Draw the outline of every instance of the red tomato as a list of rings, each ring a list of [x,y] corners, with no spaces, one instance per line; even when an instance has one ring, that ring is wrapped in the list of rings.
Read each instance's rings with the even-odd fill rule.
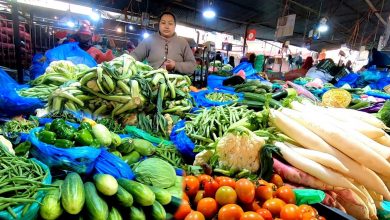
[[[184,220],[205,220],[205,218],[203,214],[197,211],[191,211],[186,217]]]
[[[246,203],[248,204],[253,202],[255,197],[255,187],[253,183],[250,180],[246,179],[241,179],[236,182],[236,184],[235,189],[239,200],[244,203]]]
[[[183,200],[185,200],[189,202],[190,202],[190,200],[187,194],[185,193],[183,193]]]
[[[293,204],[286,204],[282,209],[280,213],[280,217],[284,220],[295,220],[299,219],[299,217],[298,206],[297,206]]]
[[[199,181],[200,185],[200,189],[204,189],[204,183],[207,181],[211,180],[212,178],[211,176],[204,174],[202,174],[197,177]]]
[[[210,219],[216,215],[218,211],[218,205],[216,201],[212,198],[204,198],[200,200],[197,205],[197,211],[201,212],[205,217],[205,218]]]
[[[235,188],[235,185],[236,183],[234,179],[227,177],[221,176],[214,179],[218,182],[219,186],[229,186],[233,188]]]
[[[241,220],[264,220],[264,219],[261,215],[257,213],[252,211],[247,211],[249,212],[245,212],[240,219]]]
[[[273,198],[273,194],[274,192],[271,186],[267,185],[259,185],[256,189],[256,198],[259,200],[265,201],[269,199]]]
[[[235,204],[237,200],[237,196],[236,192],[232,187],[226,186],[221,186],[217,191],[215,197],[216,200],[219,205],[234,204]]]
[[[326,218],[322,216],[318,217],[318,220],[326,220]]]
[[[210,180],[205,182],[204,185],[204,190],[205,192],[204,197],[209,197],[214,198],[215,196],[215,194],[219,187],[219,185],[214,179],[210,179]]]
[[[291,204],[295,204],[296,203],[295,194],[292,189],[291,187],[287,186],[283,186],[279,188],[278,188],[276,192],[276,196],[281,199],[287,203]]]
[[[259,208],[256,212],[261,215],[264,219],[265,220],[273,220],[273,218],[271,212],[269,210],[262,208],[260,210]]]
[[[197,193],[199,189],[199,180],[194,176],[186,176],[185,179],[185,190],[186,194],[190,197],[194,197]]]
[[[271,177],[270,182],[276,185],[278,188],[284,185],[284,183],[280,175],[276,174],[273,174]]]
[[[273,216],[278,216],[280,213],[282,209],[282,207],[286,205],[286,203],[282,200],[277,198],[273,198],[264,202],[264,203],[262,207],[270,211]]]
[[[204,190],[199,190],[196,195],[194,199],[194,204],[197,205],[200,200],[204,198]]]
[[[317,217],[317,211],[312,207],[308,205],[304,204],[298,207],[298,210],[299,218],[302,219],[305,217],[306,219],[310,219],[312,217]]]
[[[234,204],[229,204],[224,206],[219,210],[218,215],[218,220],[240,220],[241,217],[244,213],[243,209],[238,205]]]
[[[259,203],[257,202],[259,201],[254,200],[256,201],[251,202],[253,203],[248,204],[244,204],[245,208],[244,210],[248,211],[252,211],[256,212],[257,210],[261,209],[261,207]]]
[[[181,220],[185,218],[192,210],[189,203],[187,201],[183,200],[180,206],[174,215],[174,219],[179,220]]]

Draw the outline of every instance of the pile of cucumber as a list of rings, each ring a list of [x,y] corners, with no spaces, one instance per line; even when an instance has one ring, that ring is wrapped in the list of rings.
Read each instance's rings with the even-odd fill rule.
[[[164,189],[148,186],[132,180],[124,179],[116,179],[112,176],[107,174],[96,174],[91,181],[84,182],[79,174],[73,172],[68,174],[64,180],[56,180],[53,184],[56,188],[48,191],[43,200],[40,207],[40,217],[47,220],[52,219],[70,219],[119,220],[126,219],[135,220],[154,219],[158,220],[169,219],[176,211],[181,203],[181,199],[173,196]]]

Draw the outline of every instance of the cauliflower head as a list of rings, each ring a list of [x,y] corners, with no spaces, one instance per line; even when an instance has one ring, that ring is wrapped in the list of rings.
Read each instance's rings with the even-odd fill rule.
[[[216,147],[216,154],[218,155],[219,167],[226,169],[235,170],[239,171],[244,169],[248,170],[253,173],[257,172],[260,167],[260,160],[259,156],[261,148],[264,146],[265,142],[263,138],[257,136],[249,130],[241,127],[242,128],[235,128],[234,131],[229,132],[223,137],[219,141]]]

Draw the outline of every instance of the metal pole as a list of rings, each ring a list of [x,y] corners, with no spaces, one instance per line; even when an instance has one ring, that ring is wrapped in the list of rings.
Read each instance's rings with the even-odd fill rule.
[[[13,30],[14,39],[15,51],[16,64],[17,72],[17,79],[19,83],[23,83],[23,74],[21,50],[21,44],[19,26],[19,20],[18,5],[16,1],[12,1],[12,10]]]
[[[246,50],[245,52],[246,47],[245,49],[246,45],[247,38],[248,32],[247,34],[248,30],[250,24],[249,23],[246,25],[244,37],[243,48],[243,56],[245,56],[245,55]]]
[[[383,18],[378,12],[378,11],[375,7],[370,0],[365,0],[365,1],[370,8],[375,14],[378,19],[379,19],[382,24],[386,26],[387,23]]]
[[[31,41],[33,53],[35,56],[36,52],[36,46],[34,42],[35,42],[35,31],[34,16],[34,12],[32,8],[30,11],[30,26],[31,32],[30,30],[31,36]]]

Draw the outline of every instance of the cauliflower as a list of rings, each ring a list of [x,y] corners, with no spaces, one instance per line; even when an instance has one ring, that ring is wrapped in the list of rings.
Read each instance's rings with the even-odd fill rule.
[[[264,146],[265,142],[263,138],[257,136],[247,128],[240,126],[235,128],[230,131],[224,136],[220,140],[217,145],[216,149],[216,153],[218,157],[219,163],[219,167],[224,169],[240,171],[246,169],[253,173],[257,172],[260,167],[260,160],[259,156],[261,148]]]
[[[200,152],[195,156],[195,159],[193,165],[196,166],[200,166],[204,164],[208,164],[211,158],[214,154],[214,150],[204,150]]]

